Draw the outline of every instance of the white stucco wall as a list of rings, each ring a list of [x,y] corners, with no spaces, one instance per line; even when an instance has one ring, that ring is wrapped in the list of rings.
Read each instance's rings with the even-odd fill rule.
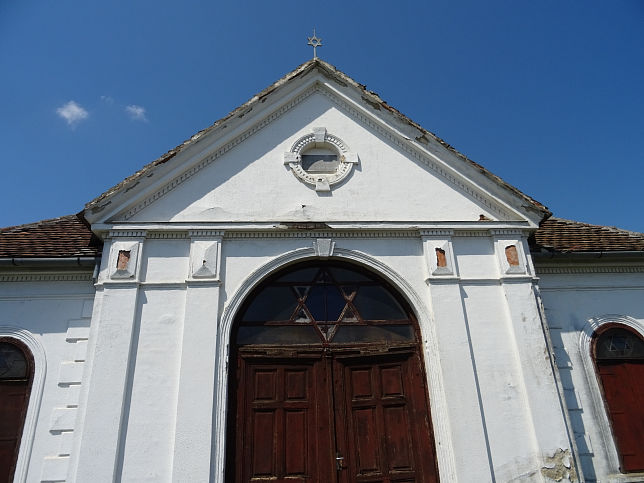
[[[114,238],[106,240],[105,260],[112,259],[115,250],[138,243],[137,259],[131,259],[132,276],[124,279],[105,263],[97,286],[100,294],[93,324],[89,389],[83,401],[82,432],[78,440],[79,449],[69,481],[86,481],[89,476],[127,481],[223,481],[227,411],[228,339],[235,312],[248,292],[266,276],[283,266],[302,260],[334,258],[360,264],[388,279],[409,301],[420,323],[439,467],[443,481],[543,481],[541,470],[558,449],[570,450],[553,375],[543,354],[547,352],[535,297],[530,262],[523,257],[519,273],[506,274],[498,252],[510,240],[524,248],[526,238],[517,230],[482,230],[451,234],[400,230],[362,235],[358,232],[211,232],[135,232],[113,232]],[[203,249],[203,244],[219,246],[211,277],[195,278],[194,252]],[[453,255],[453,274],[432,273],[436,246],[446,247]],[[320,237],[332,240],[333,253],[321,253],[314,247]]]
[[[603,262],[570,264],[564,261],[558,264],[546,263],[538,266],[541,292],[556,357],[557,364],[566,397],[566,403],[574,433],[584,475],[587,481],[643,481],[644,474],[624,475],[620,473],[614,441],[601,396],[597,379],[590,355],[590,339],[596,328],[611,322],[627,324],[644,336],[644,271],[639,263],[617,263]]]
[[[0,335],[13,337],[24,342],[33,353],[35,365],[35,374],[19,454],[18,464],[15,475],[15,482],[60,481],[66,480],[72,448],[88,339],[94,294],[90,272],[13,272],[3,271],[0,275]]]

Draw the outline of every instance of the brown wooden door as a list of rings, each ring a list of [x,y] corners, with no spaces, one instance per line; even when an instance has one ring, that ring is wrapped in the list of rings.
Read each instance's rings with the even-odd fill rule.
[[[290,360],[273,360],[248,356],[239,356],[238,408],[236,422],[236,481],[263,481],[296,483],[318,481],[334,481],[335,472],[329,464],[332,458],[331,434],[333,429],[329,426],[329,391],[328,366],[321,357]]]
[[[626,472],[644,470],[644,452],[642,448],[644,441],[644,382],[644,361],[637,361],[622,360],[606,361],[600,360],[597,365],[603,388],[607,407],[612,421],[614,435],[621,459],[621,469]]]
[[[418,354],[414,351],[403,354],[348,356],[326,352],[326,356],[276,360],[246,355],[239,355],[236,430],[235,481],[316,482],[416,482],[421,483],[438,481],[424,382]]]
[[[416,353],[403,354],[336,358],[334,367],[336,430],[336,443],[339,453],[343,458],[343,468],[339,473],[339,482],[437,482],[437,475],[425,389],[420,362]]]
[[[27,409],[33,373],[33,363],[26,347],[19,342],[8,338],[0,338],[0,483],[12,482],[14,475],[22,432]]]

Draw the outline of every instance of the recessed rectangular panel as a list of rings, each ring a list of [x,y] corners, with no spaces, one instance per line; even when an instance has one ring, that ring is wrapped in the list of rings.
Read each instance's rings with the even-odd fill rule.
[[[254,476],[271,476],[275,474],[273,462],[275,453],[274,443],[275,411],[255,411],[252,417],[252,432],[253,436],[252,445],[252,469],[251,474]]]
[[[369,398],[373,397],[373,390],[371,378],[372,372],[372,368],[356,368],[350,369],[351,375],[351,395],[352,399],[363,398]]]
[[[269,369],[267,370],[257,370],[254,374],[254,400],[257,401],[276,400],[277,378],[277,369]]]
[[[359,474],[372,472],[376,472],[380,470],[380,459],[379,450],[380,440],[377,429],[376,418],[376,407],[371,407],[367,408],[352,409],[353,426],[357,457],[357,468]]]
[[[401,368],[400,364],[395,366],[387,367],[386,366],[381,368],[381,375],[382,393],[383,397],[392,396],[404,396]]]
[[[389,470],[398,471],[409,470],[413,469],[413,465],[411,441],[411,429],[408,417],[406,406],[393,406],[389,407],[385,406],[383,409],[384,419],[384,426]]]
[[[295,411],[285,411],[285,476],[304,475],[307,471],[307,447],[308,437],[307,416],[306,410],[297,410]]]
[[[308,395],[307,386],[307,371],[302,369],[298,370],[285,370],[286,388],[286,400],[306,400]]]

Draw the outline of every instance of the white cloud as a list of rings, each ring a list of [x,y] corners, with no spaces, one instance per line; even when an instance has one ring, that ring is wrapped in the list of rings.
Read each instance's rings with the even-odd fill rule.
[[[125,107],[125,110],[128,114],[132,120],[142,121],[147,122],[146,111],[144,107],[136,105],[129,105]]]
[[[57,114],[67,122],[70,127],[75,127],[77,123],[88,118],[90,113],[74,101],[72,100],[62,106],[56,109]]]
[[[111,96],[107,95],[101,95],[100,97],[101,101],[102,101],[107,104],[110,105],[114,104],[114,100]]]

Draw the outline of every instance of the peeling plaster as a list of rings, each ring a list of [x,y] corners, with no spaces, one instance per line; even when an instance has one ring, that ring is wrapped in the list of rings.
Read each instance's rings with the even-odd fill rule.
[[[572,462],[572,458],[569,449],[563,450],[560,448],[550,457],[545,457],[546,466],[541,468],[541,474],[547,479],[559,482],[565,479],[572,482],[578,481],[575,469]]]

